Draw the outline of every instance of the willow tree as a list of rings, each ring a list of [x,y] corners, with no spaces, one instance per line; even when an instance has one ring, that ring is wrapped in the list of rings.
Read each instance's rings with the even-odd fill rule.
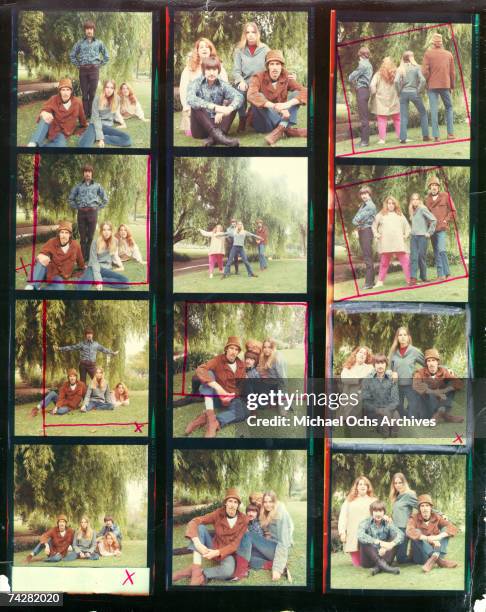
[[[251,491],[274,490],[279,497],[289,497],[295,489],[302,490],[306,483],[306,451],[270,450],[174,450],[174,500],[192,503],[213,503],[224,498],[225,492],[229,487],[236,487],[245,501]]]
[[[86,163],[94,166],[93,179],[101,184],[107,195],[109,202],[99,215],[100,220],[108,220],[116,225],[122,222],[128,223],[135,220],[135,214],[146,215],[147,167],[148,159],[144,156],[130,155],[126,156],[106,155],[53,155],[41,155],[39,166],[39,198],[37,210],[37,223],[56,223],[60,218],[76,221],[76,211],[70,207],[68,199],[71,189],[83,179],[83,168]],[[31,217],[33,202],[34,156],[19,155],[17,165],[18,170],[17,181],[17,204],[24,212],[27,219]]]
[[[66,369],[71,368],[77,369],[79,362],[79,351],[59,352],[55,347],[74,344],[84,339],[84,332],[87,327],[93,327],[95,334],[95,339],[106,347],[119,352],[118,356],[109,356],[98,352],[97,361],[105,370],[108,380],[123,380],[128,373],[126,368],[127,338],[131,335],[145,340],[148,335],[148,306],[146,302],[132,300],[74,301],[48,300],[45,323],[46,345],[46,385],[56,385],[66,377]],[[43,326],[44,313],[42,300],[26,300],[16,302],[16,366],[22,380],[28,382],[39,372],[43,362]]]
[[[77,69],[71,64],[69,55],[75,43],[84,36],[83,23],[87,20],[93,20],[96,25],[95,36],[105,43],[110,58],[108,64],[101,68],[101,78],[116,77],[117,81],[135,78],[141,69],[150,74],[151,69],[152,13],[118,12],[92,12],[22,11],[19,16],[18,39],[19,62],[26,67],[30,76],[41,76],[56,80],[66,75],[78,78]]]
[[[117,524],[127,525],[130,508],[129,501],[129,483],[147,483],[147,450],[144,446],[130,445],[42,445],[19,445],[14,448],[14,506],[16,516],[20,516],[24,524],[37,528],[52,526],[60,513],[66,514],[71,525],[78,523],[83,515],[88,516],[95,527],[101,524],[103,516],[107,513],[115,515]]]

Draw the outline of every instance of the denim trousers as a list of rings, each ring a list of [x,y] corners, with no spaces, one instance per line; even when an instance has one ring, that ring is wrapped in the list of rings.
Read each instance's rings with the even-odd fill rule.
[[[129,282],[127,277],[113,270],[106,268],[101,268],[100,270],[103,286],[111,289],[128,290],[130,285],[125,284]],[[91,267],[88,267],[79,280],[82,281],[89,281],[94,284],[94,275]],[[93,289],[92,285],[89,282],[81,284],[80,289],[83,290],[89,290]]]
[[[428,237],[421,235],[411,235],[410,252],[410,276],[415,279],[419,278],[418,273],[420,274],[420,279],[423,281],[427,281],[427,272],[426,259],[428,244]]]
[[[32,283],[31,283],[35,290],[43,289],[44,290],[65,290],[67,285],[63,282],[51,283],[43,282],[41,281],[45,281],[47,274],[47,266],[45,266],[38,261],[34,264],[34,267],[32,274]],[[57,281],[65,281],[61,276],[55,275],[52,280]]]
[[[42,118],[40,118],[36,129],[30,139],[31,142],[35,142],[39,147],[68,147],[66,138],[62,132],[56,135],[56,137],[52,140],[45,142],[47,137],[49,128],[49,124],[45,122]]]
[[[235,561],[233,556],[229,555],[215,566],[203,569],[204,576],[209,579],[215,579],[226,580],[232,577],[235,569]],[[206,526],[204,525],[198,525],[198,537],[202,544],[208,548],[214,549],[214,547],[212,538]],[[188,546],[189,549],[195,551],[195,545],[191,542]]]
[[[427,112],[421,97],[417,92],[402,92],[400,95],[400,140],[407,140],[407,134],[409,115],[409,102],[413,103],[417,109],[420,115],[421,129],[423,137],[429,137],[429,131]]]
[[[102,128],[105,145],[109,145],[123,147],[128,147],[132,145],[130,136],[127,132],[112,126],[103,125]],[[82,148],[93,147],[96,141],[96,131],[93,123],[91,123],[79,139],[78,146]]]
[[[454,135],[454,122],[452,100],[451,94],[449,89],[429,89],[428,92],[430,109],[431,113],[432,133],[433,137],[439,137],[438,115],[439,97],[441,98],[444,105],[446,118],[447,132],[448,135]]]
[[[439,552],[439,556],[442,558],[446,555],[448,544],[448,538],[445,538],[440,541],[440,547],[441,548],[437,549],[427,542],[422,541],[418,540],[412,541],[412,557],[413,563],[421,565],[425,563],[434,552]]]
[[[267,133],[271,131],[281,124],[288,126],[297,125],[297,117],[300,106],[296,105],[288,109],[289,113],[289,119],[282,119],[282,116],[276,111],[272,109],[263,108],[252,105],[252,125],[255,131],[259,133]],[[298,92],[291,92],[288,97],[288,100],[295,98],[298,94]]]
[[[266,269],[268,266],[267,261],[265,255],[265,245],[264,243],[260,243],[259,245],[258,243],[258,252],[260,268],[262,270]]]
[[[232,245],[229,256],[224,269],[224,274],[229,276],[231,266],[234,260],[239,257],[243,262],[247,270],[248,276],[253,276],[253,271],[249,262],[245,251],[243,246],[238,246]]]
[[[432,247],[433,245],[435,262],[437,270],[437,276],[441,277],[450,275],[450,271],[446,247],[447,232],[443,230],[434,233],[431,237]]]

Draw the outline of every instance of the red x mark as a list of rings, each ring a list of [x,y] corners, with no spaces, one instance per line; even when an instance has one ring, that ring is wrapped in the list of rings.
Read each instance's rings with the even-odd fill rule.
[[[125,568],[125,572],[127,576],[127,577],[122,584],[122,586],[126,584],[128,580],[133,586],[134,582],[131,577],[135,575],[135,572],[131,573],[126,569]]]
[[[26,277],[28,276],[27,271],[28,268],[31,267],[32,264],[25,264],[22,257],[20,257],[20,261],[22,265],[16,268],[16,272],[22,270],[24,271]]]
[[[138,432],[143,433],[142,430],[142,429],[144,425],[143,423],[139,423],[135,422],[135,424],[134,422],[135,428],[134,432],[136,433]]]
[[[455,433],[456,437],[453,441],[453,444],[458,443],[458,444],[462,444],[464,443],[462,439],[461,435],[459,435],[456,431]],[[464,435],[463,433],[462,435]]]

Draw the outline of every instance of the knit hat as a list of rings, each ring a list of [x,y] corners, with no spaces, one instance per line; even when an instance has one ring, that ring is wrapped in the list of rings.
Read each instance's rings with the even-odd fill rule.
[[[233,498],[237,500],[239,505],[240,503],[241,505],[241,498],[237,489],[235,488],[231,488],[227,489],[223,502],[224,505],[228,499]]]
[[[94,336],[94,330],[92,328],[88,327],[89,328],[86,328],[84,333],[85,335],[89,334],[93,334]]]
[[[263,501],[263,493],[261,492],[251,492],[249,496],[249,500],[250,504],[260,507],[262,505]]]
[[[57,232],[59,233],[61,230],[65,230],[69,232],[72,235],[73,232],[72,223],[66,220],[61,220],[63,221],[59,221],[58,226]]]
[[[71,89],[72,92],[73,90],[73,86],[72,81],[70,78],[66,77],[62,78],[61,78],[58,85],[58,90],[59,90],[64,87],[67,87]]]
[[[427,494],[424,494],[419,496],[417,502],[419,507],[422,503],[424,503],[429,504],[432,508],[433,504],[433,502],[431,496]]]
[[[56,523],[57,521],[57,523],[61,520],[65,521],[67,523],[68,521],[67,516],[63,514],[59,514],[61,515],[58,515]]]
[[[67,372],[67,376],[74,376],[78,377],[78,374],[76,370],[72,368],[70,368]]]
[[[434,42],[438,42],[442,43],[442,35],[438,33],[434,33],[432,37],[432,41]]]
[[[440,362],[440,355],[437,349],[433,348],[431,349],[426,349],[424,357],[426,363],[428,359],[434,359]]]
[[[440,182],[438,178],[435,176],[433,176],[429,178],[427,182],[427,186],[428,188],[433,184],[440,186]]]
[[[225,351],[231,345],[237,346],[240,352],[241,350],[241,341],[239,337],[235,336],[229,336],[224,348]]]
[[[276,61],[280,62],[284,67],[285,63],[284,57],[282,51],[278,50],[271,50],[269,51],[268,51],[265,57],[265,65],[267,66],[270,61]]]
[[[246,351],[244,356],[246,360],[247,357],[258,360],[262,351],[263,343],[257,340],[248,340],[245,344]]]

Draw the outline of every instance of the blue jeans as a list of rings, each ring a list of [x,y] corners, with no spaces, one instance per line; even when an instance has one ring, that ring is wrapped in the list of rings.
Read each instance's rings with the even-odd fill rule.
[[[229,275],[231,266],[234,260],[238,257],[240,257],[244,264],[246,268],[247,272],[250,277],[254,275],[253,271],[249,262],[245,251],[243,246],[237,246],[233,245],[230,251],[229,256],[224,269],[224,275]]]
[[[446,248],[447,231],[443,230],[434,233],[431,237],[431,240],[434,251],[435,262],[437,270],[437,277],[450,276],[450,271]]]
[[[454,391],[453,391],[446,394],[446,400],[440,400],[437,396],[428,394],[424,394],[421,396],[422,410],[423,414],[421,415],[425,418],[431,418],[438,410],[441,407],[445,408],[448,413],[451,411],[455,393]]]
[[[58,393],[55,391],[51,391],[46,394],[46,395],[44,399],[44,404],[45,408],[47,408],[51,402],[55,404],[58,398]]]
[[[122,147],[128,147],[132,145],[131,139],[129,134],[115,127],[103,125],[102,127],[105,145],[112,145]],[[84,148],[89,147],[93,147],[96,141],[96,131],[93,123],[91,123],[82,135],[79,140],[78,146]]]
[[[440,549],[437,549],[427,542],[421,541],[412,541],[412,557],[413,563],[423,565],[429,558],[434,552],[439,552],[439,556],[442,558],[446,555],[448,544],[448,538],[445,538],[440,541]]]
[[[34,142],[40,147],[68,147],[66,138],[63,133],[57,134],[55,138],[47,142],[45,142],[48,134],[49,126],[42,118],[40,118],[35,131],[30,139],[30,142]]]
[[[454,128],[453,111],[451,94],[449,89],[429,89],[428,92],[431,115],[432,131],[432,135],[439,138],[438,113],[439,96],[441,98],[445,108],[446,121],[447,127],[447,135],[454,135]]]
[[[223,410],[216,417],[221,427],[226,426],[230,424],[244,421],[247,415],[246,406],[240,398],[236,398],[232,399],[228,406],[223,406],[223,405],[219,397],[217,397],[213,388],[205,384],[201,384],[198,392],[205,396],[212,397],[213,399],[213,404],[215,408],[220,408]]]
[[[428,244],[428,240],[426,236],[420,235],[411,235],[411,242],[410,260],[411,270],[411,278],[418,278],[417,272],[420,272],[420,279],[423,281],[427,281],[427,272],[426,259]]]
[[[76,551],[71,551],[65,556],[64,561],[73,561],[79,558],[79,553],[74,552]],[[99,560],[99,554],[96,552],[91,553],[91,554],[89,558],[83,558],[83,559],[88,561],[93,560]]]
[[[66,289],[65,283],[49,283],[39,282],[45,280],[47,273],[47,267],[37,261],[34,266],[32,277],[32,283],[31,283],[35,290],[43,289],[46,290],[62,290]],[[66,280],[60,276],[56,275],[52,280],[58,281],[62,281]]]
[[[288,109],[290,115],[288,120],[282,118],[282,116],[276,111],[272,109],[260,108],[252,105],[252,125],[255,131],[259,133],[269,133],[279,125],[281,124],[286,127],[298,124],[297,123],[297,115],[300,106],[296,105]],[[295,98],[298,94],[298,92],[291,92],[288,97],[288,100]]]
[[[226,580],[232,577],[235,569],[235,561],[233,555],[229,555],[215,566],[207,568],[203,570],[204,575],[209,579],[215,579]],[[198,537],[202,544],[207,547],[213,549],[214,547],[213,541],[205,525],[198,525]],[[195,547],[192,541],[188,546],[189,549],[195,551]]]
[[[407,415],[408,417],[417,416],[419,396],[413,388],[412,384],[407,384],[405,385],[399,385],[399,403],[398,410],[401,416]],[[405,410],[405,398],[407,401],[407,410]]]
[[[246,118],[247,100],[247,89],[246,91],[242,91],[236,86],[237,91],[243,96],[243,102],[241,106],[239,107],[238,112],[239,118]]]
[[[254,532],[248,532],[249,538],[251,542],[251,548],[250,567],[254,569],[262,569],[266,561],[273,561],[277,546],[277,542],[266,538]]]
[[[128,290],[129,286],[124,283],[128,283],[128,278],[125,276],[113,270],[106,268],[101,268],[100,271],[103,283],[107,283],[105,286],[112,289]],[[91,267],[88,267],[80,279],[82,281],[89,281],[94,282],[94,275]],[[83,283],[80,287],[81,290],[91,290],[92,286],[88,283]]]
[[[260,243],[259,245],[258,243],[258,250],[260,269],[262,270],[266,269],[268,267],[267,262],[265,255],[265,245],[264,243]]]
[[[397,528],[401,531],[404,538],[402,542],[396,547],[396,559],[397,563],[405,563],[409,562],[409,557],[407,553],[409,539],[406,535],[406,528]]]
[[[92,410],[92,409],[101,410],[114,410],[114,404],[109,402],[101,402],[93,400],[91,400],[86,406],[86,411],[88,412]]]
[[[420,115],[421,127],[423,137],[428,137],[429,132],[427,112],[423,103],[421,96],[415,92],[402,92],[400,95],[400,140],[407,140],[407,134],[409,114],[409,102],[413,103],[417,109]]]

